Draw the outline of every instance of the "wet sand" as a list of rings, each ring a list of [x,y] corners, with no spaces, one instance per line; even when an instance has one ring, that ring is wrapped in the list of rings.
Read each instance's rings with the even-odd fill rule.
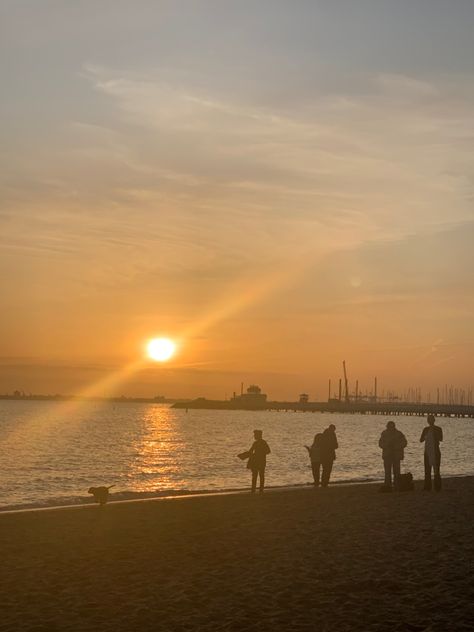
[[[302,630],[453,631],[474,630],[474,588],[472,577],[474,552],[473,525],[474,477],[446,479],[442,493],[378,494],[378,485],[367,485],[269,492],[262,496],[236,495],[166,500],[0,515],[2,554],[0,577],[0,631],[110,631]]]

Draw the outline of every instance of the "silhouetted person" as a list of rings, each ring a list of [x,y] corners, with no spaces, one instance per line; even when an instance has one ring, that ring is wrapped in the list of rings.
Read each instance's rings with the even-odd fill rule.
[[[251,490],[253,494],[256,490],[257,482],[257,478],[259,478],[259,490],[261,494],[264,489],[266,461],[266,455],[270,453],[270,448],[265,440],[263,440],[262,435],[263,434],[261,430],[254,430],[254,436],[255,440],[249,451],[250,456],[246,467],[252,471],[252,486]]]
[[[441,460],[440,443],[443,439],[443,433],[441,427],[435,425],[435,419],[434,415],[430,414],[427,419],[429,425],[423,429],[419,442],[425,442],[424,457],[424,468],[425,472],[424,485],[424,491],[431,491],[432,486],[431,471],[433,468],[434,478],[434,488],[436,492],[441,490],[440,464]]]
[[[321,479],[321,487],[328,487],[330,476],[332,471],[333,463],[336,458],[336,449],[338,449],[338,444],[335,431],[336,429],[334,425],[330,424],[328,428],[322,433],[320,449],[321,457],[322,474]]]
[[[321,442],[323,435],[322,433],[317,433],[314,437],[313,442],[311,446],[304,446],[308,451],[310,457],[313,475],[314,483],[315,487],[318,487],[320,483],[321,455]]]
[[[407,445],[407,441],[405,435],[400,431],[396,429],[395,422],[389,421],[379,440],[379,447],[382,448],[382,456],[384,464],[385,476],[384,489],[387,491],[392,491],[392,471],[393,473],[393,484],[396,490],[399,486],[400,470],[400,464],[404,457],[404,449]]]

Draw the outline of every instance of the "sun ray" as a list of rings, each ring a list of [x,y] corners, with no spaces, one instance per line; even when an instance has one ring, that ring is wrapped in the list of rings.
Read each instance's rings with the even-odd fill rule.
[[[290,263],[286,260],[266,273],[250,279],[244,277],[231,286],[223,297],[205,314],[182,332],[180,338],[184,341],[204,332],[221,321],[265,299],[271,295],[295,284],[295,279],[299,282],[305,271],[319,259],[325,253],[303,253],[299,259]]]

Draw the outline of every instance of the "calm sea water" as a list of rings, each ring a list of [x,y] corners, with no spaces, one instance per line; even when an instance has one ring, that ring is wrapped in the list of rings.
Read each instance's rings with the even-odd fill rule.
[[[195,411],[174,410],[167,406],[152,404],[80,404],[49,402],[0,401],[0,507],[56,505],[90,501],[87,490],[90,486],[115,484],[112,500],[180,491],[237,489],[249,485],[249,473],[235,455],[251,446],[253,428],[261,428],[273,452],[268,459],[267,482],[269,486],[285,486],[312,482],[307,452],[303,446],[310,443],[314,434],[332,423],[336,425],[339,444],[332,480],[339,482],[378,480],[384,475],[378,440],[388,417],[291,412]],[[442,472],[445,476],[473,474],[474,421],[467,419],[439,419],[445,438],[442,448]],[[426,420],[416,417],[398,417],[395,422],[408,438],[404,468],[419,478],[423,476],[422,447],[418,440]]]

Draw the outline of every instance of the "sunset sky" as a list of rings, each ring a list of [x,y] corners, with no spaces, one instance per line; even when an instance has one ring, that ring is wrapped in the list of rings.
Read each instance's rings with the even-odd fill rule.
[[[180,341],[179,353],[166,365],[147,364],[114,388],[118,394],[223,397],[254,381],[273,398],[295,398],[304,390],[313,398],[327,398],[327,378],[339,379],[344,358],[351,378],[370,388],[375,374],[383,388],[471,386],[474,372],[474,188],[474,3],[470,0],[338,0],[334,1],[226,0],[83,0],[79,2],[2,0],[0,20],[1,111],[0,226],[0,393],[14,391],[75,393],[138,360],[149,337],[164,335]]]

